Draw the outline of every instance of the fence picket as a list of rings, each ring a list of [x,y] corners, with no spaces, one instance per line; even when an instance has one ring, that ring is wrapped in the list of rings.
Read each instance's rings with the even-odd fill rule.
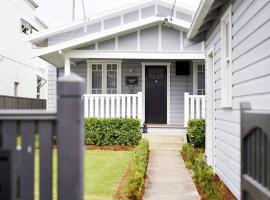
[[[40,200],[51,200],[52,198],[52,154],[53,142],[52,144],[53,139],[52,135],[53,131],[53,125],[51,121],[42,121],[39,123],[38,130],[39,135],[40,153],[39,151],[40,157],[40,172],[39,170],[40,177],[39,181],[40,187],[39,186],[40,191],[39,193],[40,197]]]
[[[99,97],[94,97],[94,102],[95,106],[94,109],[95,107],[94,114],[95,112],[94,117],[99,117],[100,116],[99,113]]]
[[[131,98],[129,95],[127,98],[127,118],[130,118],[131,116]]]
[[[34,146],[35,139],[34,141],[35,133],[35,122],[33,121],[22,121],[21,124],[22,145],[21,153],[21,157],[20,178],[21,176],[20,182],[21,200],[27,200],[34,199],[34,155],[35,151]]]
[[[11,162],[12,163],[16,163],[16,160],[18,160],[17,156],[16,143],[17,126],[16,121],[3,121],[2,124],[2,131],[1,129],[2,137],[2,145],[3,149],[9,149],[11,152],[12,157],[10,158],[12,159]],[[10,196],[11,195],[10,199],[16,199],[17,184],[16,183],[16,177],[18,170],[16,169],[18,169],[15,164],[13,164],[12,167],[11,172],[12,170],[11,177],[11,183],[10,187],[12,188],[11,192]],[[0,147],[1,149],[1,144]],[[1,171],[0,173],[1,175]]]
[[[106,100],[106,110],[105,113],[106,111],[106,116],[104,117],[109,118],[110,116],[110,99],[108,98],[106,98],[105,102]]]
[[[93,97],[90,97],[90,117],[94,117],[94,101]]]
[[[198,98],[195,98],[196,104],[196,119],[199,119],[200,117],[201,112],[199,111],[201,110],[200,107],[200,98],[196,97]]]
[[[116,117],[119,118],[120,116],[120,96],[117,96],[116,99]]]
[[[132,99],[132,118],[136,118],[136,114],[137,100],[136,102],[137,96],[133,96]]]
[[[114,118],[115,116],[115,98],[113,95],[111,98],[111,117]]]
[[[104,105],[105,104],[104,97],[101,97],[100,100],[100,117],[103,118],[104,118],[105,114]]]
[[[125,110],[126,104],[126,97],[124,96],[121,97],[122,101],[121,102],[122,110],[121,114],[122,118],[125,118],[126,116],[126,108]]]

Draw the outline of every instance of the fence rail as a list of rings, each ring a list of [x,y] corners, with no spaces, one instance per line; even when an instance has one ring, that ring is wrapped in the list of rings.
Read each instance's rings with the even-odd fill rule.
[[[8,96],[0,95],[0,109],[46,109],[46,100],[44,99],[37,99],[20,97]]]
[[[57,138],[56,152],[57,156],[57,192],[58,200],[74,199],[83,200],[83,104],[82,98],[84,87],[84,81],[73,73],[66,77],[61,77],[58,81],[58,100],[57,113],[53,113],[35,110],[11,110],[0,111],[0,199],[11,200],[35,200],[35,179],[35,167],[39,166],[39,178],[38,199],[43,200],[47,200],[52,199],[53,193],[52,187],[53,183],[52,175],[53,173],[53,158],[54,138]],[[36,150],[36,142],[39,142],[39,151]],[[35,154],[39,153],[39,159],[35,160]]]
[[[189,93],[185,93],[184,96],[184,124],[186,128],[187,126],[188,120],[190,119],[194,119],[205,118],[205,95],[190,95]]]
[[[88,94],[84,95],[84,109],[85,117],[108,118],[135,118],[142,119],[142,93],[140,92],[137,94]]]
[[[270,124],[269,126],[270,118],[270,112],[262,112],[251,110],[249,103],[241,103],[241,192],[241,199],[246,200],[252,199],[269,200],[270,198]]]

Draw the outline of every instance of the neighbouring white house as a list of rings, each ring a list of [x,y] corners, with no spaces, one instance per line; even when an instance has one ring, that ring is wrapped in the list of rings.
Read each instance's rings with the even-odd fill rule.
[[[216,173],[239,200],[241,197],[241,156],[240,145],[241,135],[240,122],[240,102],[249,102],[253,110],[262,111],[270,111],[270,105],[270,0],[236,0],[232,1],[216,0],[203,0],[200,5],[187,35],[189,39],[194,39],[198,41],[205,41],[206,55],[206,90],[207,112],[206,116],[207,120],[206,151],[207,161],[213,168]],[[268,184],[254,176],[253,184],[261,185],[260,188],[264,188],[262,192],[270,194],[269,189],[269,166],[269,156],[262,165],[257,164],[256,166],[264,166],[268,172],[263,172],[263,168],[255,169],[263,174],[268,173]],[[260,199],[260,197],[242,196],[243,199]],[[253,161],[254,167],[259,161],[256,157],[257,161]],[[258,144],[258,148],[263,148],[262,146]]]
[[[204,117],[204,99],[205,87],[204,83],[205,71],[204,63],[205,55],[204,43],[188,40],[187,35],[195,11],[180,4],[174,4],[165,0],[147,0],[142,2],[130,5],[87,20],[76,21],[67,25],[42,31],[29,36],[26,40],[31,42],[35,48],[33,57],[40,57],[59,69],[58,72],[68,75],[71,71],[84,78],[86,84],[85,95],[85,117],[136,117],[149,124],[159,124],[184,126],[188,117]],[[47,100],[55,102],[56,96],[52,96]],[[188,103],[184,106],[185,92]],[[55,81],[51,86],[55,92]]]
[[[39,58],[31,58],[33,53],[32,44],[29,42],[22,42],[23,38],[47,28],[47,27],[39,18],[35,17],[35,9],[39,6],[32,0],[6,0],[0,2],[0,79],[0,95],[9,96],[26,97],[28,98],[47,99],[47,88],[46,84],[48,77],[47,71],[48,63]]]

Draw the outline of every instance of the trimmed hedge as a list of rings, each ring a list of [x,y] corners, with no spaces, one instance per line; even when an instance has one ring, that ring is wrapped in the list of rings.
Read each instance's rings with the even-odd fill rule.
[[[205,196],[207,200],[223,200],[225,195],[224,188],[224,184],[220,182],[221,183],[215,183],[214,180],[214,174],[211,167],[207,165],[204,159],[204,153],[200,150],[196,150],[192,145],[188,144],[184,144],[182,147],[182,151],[181,152],[183,156],[185,159],[185,163],[188,169],[191,169],[193,172],[193,178],[194,182],[200,186],[204,195]]]
[[[134,153],[130,164],[122,180],[117,188],[116,192],[114,196],[114,199],[119,200],[137,200],[142,198],[145,180],[145,177],[148,163],[149,149],[149,144],[148,140],[146,140],[142,139],[139,144],[134,150]]]
[[[205,119],[192,119],[188,121],[188,136],[191,143],[192,145],[193,143],[194,147],[204,147],[205,145]]]
[[[85,143],[88,145],[106,146],[111,145],[118,145],[133,146],[138,144],[141,138],[140,125],[140,120],[138,119],[122,118],[104,119],[90,118],[85,120],[85,132],[86,130]]]

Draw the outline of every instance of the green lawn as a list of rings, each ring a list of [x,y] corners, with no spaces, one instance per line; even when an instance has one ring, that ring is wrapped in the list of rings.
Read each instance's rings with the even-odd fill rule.
[[[132,152],[128,151],[85,151],[85,160],[84,183],[85,185],[84,190],[85,200],[111,200],[114,193],[117,185],[120,179],[128,165],[131,158]],[[54,199],[56,199],[56,165],[54,165],[53,170],[54,173],[53,182]],[[39,180],[38,173],[38,167],[36,167],[36,173],[35,171],[36,176],[35,185],[36,189],[35,192],[35,196],[38,197],[38,178]],[[55,164],[56,158],[56,152],[54,152],[53,159]],[[38,151],[36,154],[36,162],[38,165]]]

